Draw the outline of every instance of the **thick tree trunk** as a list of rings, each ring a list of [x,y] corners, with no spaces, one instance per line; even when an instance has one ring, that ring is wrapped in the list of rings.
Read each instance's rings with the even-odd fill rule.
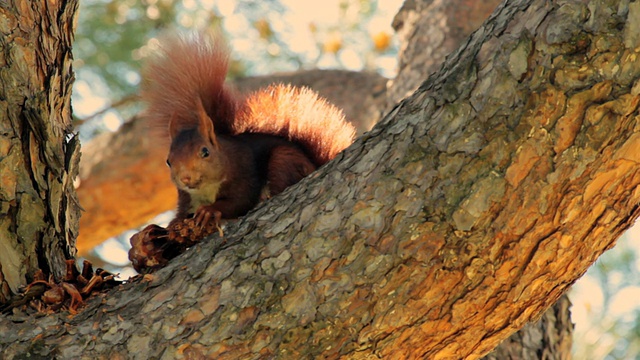
[[[536,360],[540,359],[549,360],[567,360],[572,358],[572,337],[573,327],[569,310],[571,304],[565,293],[551,308],[546,311],[538,321],[529,323],[524,327],[504,341],[488,355],[483,358],[485,360]]]
[[[446,1],[442,0],[410,0],[405,2],[393,21],[393,25],[400,38],[399,67],[398,74],[394,80],[390,81],[387,93],[387,110],[391,109],[395,103],[416,90],[423,79],[440,67],[446,56],[456,49],[484,21],[500,2],[496,0],[487,1],[463,0]],[[573,325],[570,318],[569,301],[566,294],[543,315],[539,321],[530,323],[502,343],[489,355],[484,359],[518,359],[523,360],[544,358],[548,360],[557,359],[567,359],[571,357],[571,350]]]
[[[387,93],[386,111],[390,110],[395,104],[415,91],[428,75],[436,71],[441,65],[449,54],[459,47],[461,43],[487,19],[501,1],[497,0],[406,0],[393,21],[393,26],[399,38],[398,74],[390,83]]]
[[[78,171],[79,143],[72,133],[70,95],[73,78],[71,65],[74,17],[78,6],[77,1],[50,2],[18,0],[0,3],[0,31],[3,35],[0,41],[0,86],[2,94],[0,102],[3,114],[0,118],[0,304],[21,285],[26,283],[38,268],[61,277],[65,271],[64,260],[73,257],[78,227],[79,208],[72,182]]]
[[[0,349],[8,356],[24,354],[73,358],[109,356],[238,358],[245,357],[316,358],[418,358],[441,359],[478,358],[557,300],[639,215],[640,179],[639,91],[640,59],[634,49],[640,48],[640,7],[637,3],[523,0],[509,2],[458,51],[449,58],[444,67],[338,159],[227,228],[224,241],[216,237],[197,246],[154,275],[91,302],[83,312],[72,318],[61,315],[23,319],[0,318]]]
[[[134,119],[116,133],[99,136],[83,148],[83,159],[81,163],[80,185],[77,190],[80,201],[85,211],[80,222],[81,230],[77,245],[79,253],[83,254],[108,238],[143,225],[162,212],[176,209],[177,191],[172,182],[165,162],[168,150],[165,145],[149,137],[149,131],[140,119]],[[343,109],[348,118],[358,129],[360,133],[370,129],[378,119],[378,110],[384,101],[386,79],[376,74],[325,70],[313,70],[292,74],[249,78],[236,81],[236,86],[242,91],[248,92],[275,82],[289,83],[299,86],[309,86]]]

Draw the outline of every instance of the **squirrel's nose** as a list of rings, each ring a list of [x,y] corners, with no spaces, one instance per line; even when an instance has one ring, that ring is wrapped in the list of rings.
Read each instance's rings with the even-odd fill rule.
[[[189,175],[185,175],[180,178],[180,181],[187,187],[192,188],[196,186],[194,185],[197,185],[195,181],[193,181],[192,177]]]

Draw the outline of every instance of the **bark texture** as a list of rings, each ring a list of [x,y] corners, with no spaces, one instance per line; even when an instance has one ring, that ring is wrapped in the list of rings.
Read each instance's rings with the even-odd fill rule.
[[[398,75],[390,82],[387,93],[386,111],[390,110],[395,104],[415,91],[428,75],[436,71],[444,61],[447,55],[451,54],[463,41],[485,21],[501,1],[497,0],[486,0],[482,1],[472,0],[406,0],[394,19],[392,24],[398,36],[400,45],[398,57]]]
[[[65,269],[64,260],[73,257],[78,228],[79,206],[73,188],[73,180],[78,172],[79,144],[76,137],[72,134],[70,96],[73,77],[71,66],[74,18],[78,6],[77,1],[52,2],[40,1],[2,1],[0,5],[0,110],[2,114],[0,118],[0,304],[21,285],[25,284],[38,268],[61,277]]]
[[[616,239],[639,216],[640,188],[640,110],[640,56],[640,4],[633,1],[510,1],[408,99],[335,161],[226,228],[224,241],[216,237],[198,245],[152,276],[92,301],[84,311],[71,319],[63,315],[24,319],[0,318],[0,348],[6,356],[33,355],[78,358],[120,357],[195,358],[202,355],[220,359],[255,358],[383,358],[474,359],[487,353],[510,334],[553,304],[602,252],[614,245]]]
[[[539,359],[550,360],[568,360],[572,358],[572,336],[573,328],[569,309],[571,304],[566,294],[565,294],[535,322],[531,322],[505,340],[495,349],[488,355],[483,358],[485,360],[535,360]]]
[[[496,0],[484,1],[455,0],[451,1],[431,0],[411,0],[405,2],[393,22],[393,26],[400,38],[399,69],[396,79],[390,81],[387,93],[387,109],[391,109],[396,102],[416,90],[422,81],[439,68],[447,55],[457,48],[470,34],[478,28],[500,2]],[[545,313],[539,321],[530,323],[502,343],[489,355],[485,359],[568,359],[571,355],[573,325],[570,318],[570,303],[566,294]]]
[[[102,135],[83,147],[83,160],[81,164],[80,185],[77,190],[79,199],[85,211],[81,219],[77,248],[81,255],[108,238],[143,225],[162,212],[176,209],[177,191],[170,179],[169,171],[166,166],[167,146],[149,137],[149,131],[140,119],[133,119],[116,133]],[[377,74],[327,70],[313,70],[298,73],[240,79],[234,82],[241,91],[248,92],[275,82],[279,82],[311,87],[337,106],[343,109],[347,117],[356,127],[360,133],[369,130],[378,119],[379,110],[384,101],[386,79]]]

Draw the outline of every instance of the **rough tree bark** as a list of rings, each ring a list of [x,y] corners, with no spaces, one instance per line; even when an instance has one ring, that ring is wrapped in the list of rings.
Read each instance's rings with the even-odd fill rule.
[[[313,357],[392,358],[477,358],[554,302],[638,216],[640,123],[639,100],[640,61],[635,50],[640,44],[640,7],[637,3],[523,0],[509,2],[405,102],[338,159],[226,229],[226,243],[216,237],[195,247],[152,277],[93,301],[77,317],[53,316],[16,323],[0,318],[0,348],[6,355],[21,354],[98,357],[102,354],[177,357],[205,355],[220,358],[275,356],[295,358]]]
[[[388,85],[386,111],[391,110],[396,102],[409,95],[419,87],[420,81],[439,68],[447,55],[456,49],[484,21],[500,2],[496,0],[487,1],[463,0],[448,1],[440,0],[411,0],[405,2],[393,21],[393,26],[400,39],[398,74]],[[528,324],[503,342],[490,354],[485,357],[486,360],[498,359],[569,359],[571,355],[573,326],[569,310],[570,302],[566,294],[545,312],[540,320]]]
[[[0,33],[0,107],[2,114],[0,124],[0,304],[39,269],[60,276],[65,272],[64,260],[74,256],[78,228],[79,208],[72,182],[78,173],[79,143],[72,133],[70,96],[73,79],[71,67],[74,17],[78,6],[77,1],[53,2],[2,1],[0,5]]]
[[[386,111],[390,110],[397,102],[417,89],[421,80],[439,68],[447,55],[457,48],[484,21],[500,2],[496,0],[486,1],[475,1],[461,0],[453,1],[431,0],[413,0],[405,2],[393,21],[393,26],[400,39],[398,74],[388,85]],[[572,337],[573,326],[569,312],[570,303],[566,294],[544,313],[541,319],[535,322],[531,322],[503,342],[490,354],[484,358],[488,360],[495,359],[567,359],[571,357]]]
[[[445,60],[446,56],[452,52],[474,31],[485,21],[501,1],[497,0],[456,0],[452,1],[440,0],[406,0],[394,19],[392,25],[398,36],[400,45],[398,57],[398,74],[391,82],[387,92],[387,101],[385,112],[389,111],[395,104],[415,91],[428,75],[437,70]]]

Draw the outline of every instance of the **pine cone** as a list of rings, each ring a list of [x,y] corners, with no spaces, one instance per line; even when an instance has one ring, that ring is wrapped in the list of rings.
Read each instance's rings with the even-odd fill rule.
[[[129,258],[135,270],[141,273],[147,273],[165,266],[169,260],[184,252],[187,248],[192,246],[208,235],[218,231],[219,228],[217,222],[212,221],[201,227],[197,226],[193,218],[186,219],[175,219],[168,225],[166,229],[156,225],[149,225],[130,239],[132,247],[129,251]]]

